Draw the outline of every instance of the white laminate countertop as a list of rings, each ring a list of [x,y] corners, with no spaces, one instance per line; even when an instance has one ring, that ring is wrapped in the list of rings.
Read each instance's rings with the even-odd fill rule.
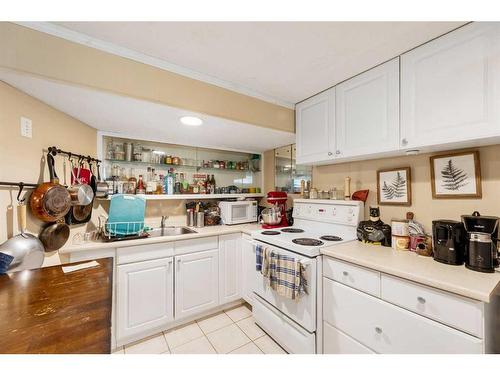
[[[156,237],[142,239],[128,240],[112,242],[92,241],[79,244],[68,244],[59,250],[59,254],[65,254],[83,251],[111,248],[136,246],[141,245],[186,240],[205,237],[216,236],[235,233],[242,233],[251,234],[251,232],[262,228],[258,223],[249,223],[251,224],[227,225],[208,226],[201,228],[191,228],[197,232],[195,233],[185,234],[181,235]]]
[[[432,287],[484,302],[490,302],[490,297],[500,281],[500,273],[482,273],[470,270],[462,266],[455,266],[443,264],[435,261],[430,257],[421,256],[409,251],[396,251],[391,248],[375,245],[365,244],[358,241],[351,241],[343,244],[332,246],[321,251],[324,255],[352,263]]]

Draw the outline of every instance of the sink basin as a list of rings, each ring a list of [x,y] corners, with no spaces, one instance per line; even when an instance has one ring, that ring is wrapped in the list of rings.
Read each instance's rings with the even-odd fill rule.
[[[185,227],[166,227],[162,228],[156,228],[148,232],[151,238],[152,237],[173,236],[197,233],[197,232],[189,228]]]

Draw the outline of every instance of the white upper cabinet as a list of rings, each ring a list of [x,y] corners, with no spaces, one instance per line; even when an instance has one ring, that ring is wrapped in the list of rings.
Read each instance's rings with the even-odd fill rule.
[[[336,104],[335,108],[336,116],[336,148],[335,153],[337,157],[345,158],[381,153],[389,151],[399,150],[399,58],[396,58],[348,80],[336,86]]]
[[[297,156],[296,160],[297,164],[311,163],[329,160],[334,158],[335,142],[335,112],[334,108],[335,96],[335,89],[333,88],[323,92],[296,105],[296,140]]]
[[[239,299],[241,295],[241,280],[242,276],[241,269],[241,236],[240,232],[235,234],[223,235],[219,237],[219,290],[220,304],[228,303]]]
[[[401,56],[401,146],[406,149],[427,146],[444,145],[452,143],[468,142],[500,135],[499,111],[500,107],[500,23],[473,23],[421,46]]]

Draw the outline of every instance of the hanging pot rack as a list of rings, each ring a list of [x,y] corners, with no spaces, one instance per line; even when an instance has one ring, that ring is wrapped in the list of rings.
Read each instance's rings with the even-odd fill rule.
[[[54,156],[61,154],[68,156],[70,158],[76,158],[80,160],[89,162],[101,163],[102,161],[98,159],[92,157],[88,155],[87,156],[79,154],[66,151],[60,149],[55,146],[48,147],[48,152]],[[35,183],[17,182],[12,182],[0,181],[0,187],[17,187],[19,190],[17,196],[17,201],[22,204],[26,199],[21,199],[21,195],[24,188],[34,189],[39,185]]]
[[[102,161],[98,159],[94,158],[89,155],[83,155],[66,151],[60,149],[55,146],[53,146],[48,148],[48,152],[54,156],[61,154],[68,156],[70,158],[74,158],[87,161],[88,162],[92,162],[101,163]]]

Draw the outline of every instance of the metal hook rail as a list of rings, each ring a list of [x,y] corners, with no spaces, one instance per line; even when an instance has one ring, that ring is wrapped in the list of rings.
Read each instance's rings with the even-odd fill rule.
[[[58,154],[62,154],[66,155],[70,158],[77,158],[81,160],[86,160],[87,162],[91,162],[102,163],[102,161],[98,159],[94,158],[89,155],[85,156],[85,155],[78,154],[66,151],[60,149],[55,146],[53,146],[48,148],[48,152],[54,156]]]
[[[18,187],[19,190],[17,196],[17,202],[22,203],[26,200],[24,199],[20,199],[20,196],[24,188],[35,188],[39,185],[38,184],[19,182],[0,182],[0,187]]]

